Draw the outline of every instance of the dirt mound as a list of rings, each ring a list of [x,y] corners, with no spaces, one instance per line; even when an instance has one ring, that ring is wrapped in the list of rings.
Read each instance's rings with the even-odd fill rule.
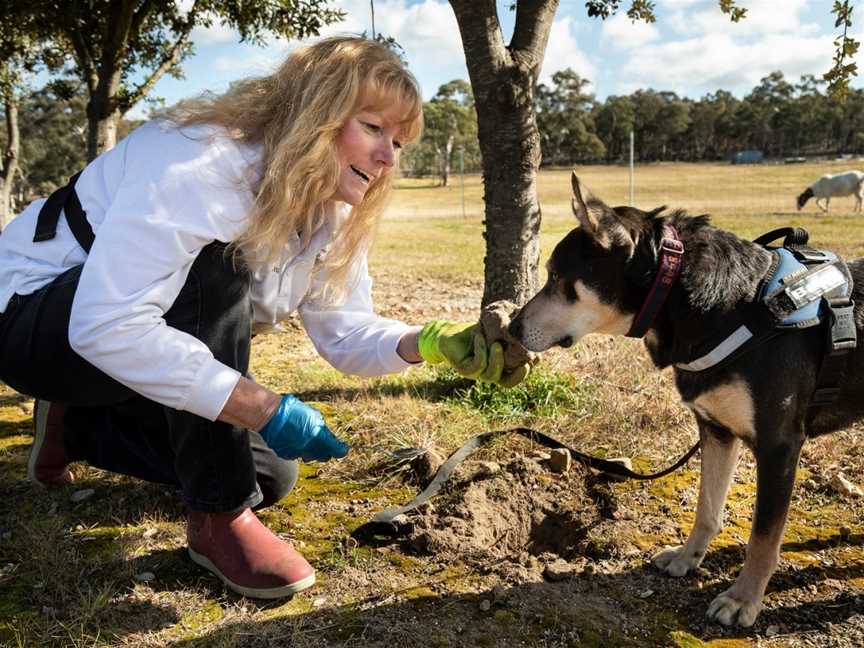
[[[411,516],[412,529],[408,537],[408,548],[420,554],[433,555],[445,561],[457,559],[484,566],[488,569],[508,573],[516,580],[534,580],[542,574],[552,578],[582,568],[588,559],[608,558],[618,551],[613,535],[607,534],[604,522],[614,518],[616,506],[612,492],[606,484],[589,475],[581,466],[576,465],[564,474],[551,472],[546,454],[532,457],[519,456],[504,465],[492,462],[467,462],[461,466],[444,492],[420,513]]]

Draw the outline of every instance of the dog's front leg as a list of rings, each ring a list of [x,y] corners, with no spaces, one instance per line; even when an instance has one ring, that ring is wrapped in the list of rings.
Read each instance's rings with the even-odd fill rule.
[[[684,546],[666,548],[655,555],[652,559],[653,564],[671,576],[679,577],[698,567],[704,558],[708,546],[722,528],[724,505],[733,474],[741,444],[740,440],[734,437],[728,432],[716,427],[697,416],[700,434],[702,468],[699,495],[694,526]]]
[[[762,601],[766,587],[778,563],[779,551],[789,507],[798,459],[803,439],[796,439],[778,441],[773,444],[760,444],[758,438],[755,452],[757,463],[757,494],[753,522],[744,565],[733,586],[715,598],[710,605],[707,613],[709,617],[725,625],[736,623],[747,628],[754,623],[762,607]]]

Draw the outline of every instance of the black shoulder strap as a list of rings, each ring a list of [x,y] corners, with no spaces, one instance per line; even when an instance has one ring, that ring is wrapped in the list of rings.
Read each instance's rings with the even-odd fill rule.
[[[765,246],[779,238],[784,236],[784,247],[790,248],[806,246],[809,240],[809,233],[802,228],[794,227],[783,227],[768,232],[754,239],[754,243]]]
[[[754,239],[754,243],[761,245],[770,249],[769,244],[782,236],[784,238],[782,246],[794,254],[796,259],[806,265],[820,264],[834,259],[831,254],[824,251],[812,248],[808,245],[809,239],[809,233],[805,229],[797,227],[783,227],[768,232]]]
[[[42,207],[39,213],[33,241],[38,242],[54,239],[61,211],[65,213],[70,228],[75,238],[84,250],[89,253],[95,238],[92,228],[86,218],[86,214],[74,189],[75,183],[80,175],[80,171],[72,177],[67,184],[51,194]]]

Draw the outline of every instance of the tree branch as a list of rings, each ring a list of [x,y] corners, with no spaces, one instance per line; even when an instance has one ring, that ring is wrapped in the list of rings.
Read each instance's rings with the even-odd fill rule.
[[[509,48],[514,58],[532,71],[532,75],[535,83],[541,69],[551,27],[560,0],[543,0],[539,1],[517,3],[515,27],[512,41]]]
[[[853,7],[848,0],[835,0],[832,13],[836,14],[835,28],[843,25],[843,34],[835,39],[834,43],[836,50],[833,60],[834,64],[832,68],[822,76],[828,83],[828,94],[831,98],[840,103],[845,102],[849,89],[849,83],[852,76],[857,76],[857,64],[854,60],[860,46],[860,42],[848,36],[848,31],[852,24],[851,18]]]
[[[504,44],[495,0],[449,0],[456,14],[470,75],[471,68],[487,70],[496,72],[513,62]]]
[[[560,0],[543,0],[531,2],[519,2],[516,6],[516,18],[513,38],[510,45],[511,50],[519,50],[528,53],[542,52],[548,39],[549,29],[542,29],[542,25],[551,25]]]
[[[74,0],[68,15],[69,19],[65,21],[62,30],[71,44],[76,58],[91,94],[95,89],[98,83],[98,77],[96,73],[94,58],[88,46],[88,41],[82,33],[80,23],[76,17],[84,15],[79,0]]]
[[[2,166],[0,166],[0,178],[5,182],[11,182],[16,169],[20,146],[20,134],[18,124],[18,107],[14,89],[10,87],[3,94],[3,98],[5,115],[6,135],[6,145],[3,154]]]
[[[188,44],[194,22],[190,22],[185,32],[181,34],[170,50],[163,59],[159,66],[149,75],[147,79],[138,86],[129,92],[118,105],[120,112],[124,113],[146,96],[161,77],[177,63],[184,47]]]
[[[107,37],[105,39],[101,57],[99,75],[103,77],[113,74],[114,70],[118,69],[127,47],[135,14],[135,0],[122,0],[112,3],[112,15],[106,22]],[[147,2],[142,8],[151,4]]]
[[[746,17],[747,9],[736,6],[736,0],[719,0],[719,4],[721,11],[725,14],[729,15],[731,21],[736,23]]]
[[[135,11],[131,21],[130,34],[139,34],[143,23],[155,8],[156,4],[155,0],[145,0],[139,9]],[[197,6],[198,0],[195,3]]]

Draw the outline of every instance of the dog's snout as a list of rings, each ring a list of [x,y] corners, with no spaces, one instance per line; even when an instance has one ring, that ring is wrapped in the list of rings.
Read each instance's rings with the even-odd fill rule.
[[[518,340],[522,341],[523,328],[523,324],[520,318],[517,318],[510,322],[508,327],[508,331],[512,336]]]

